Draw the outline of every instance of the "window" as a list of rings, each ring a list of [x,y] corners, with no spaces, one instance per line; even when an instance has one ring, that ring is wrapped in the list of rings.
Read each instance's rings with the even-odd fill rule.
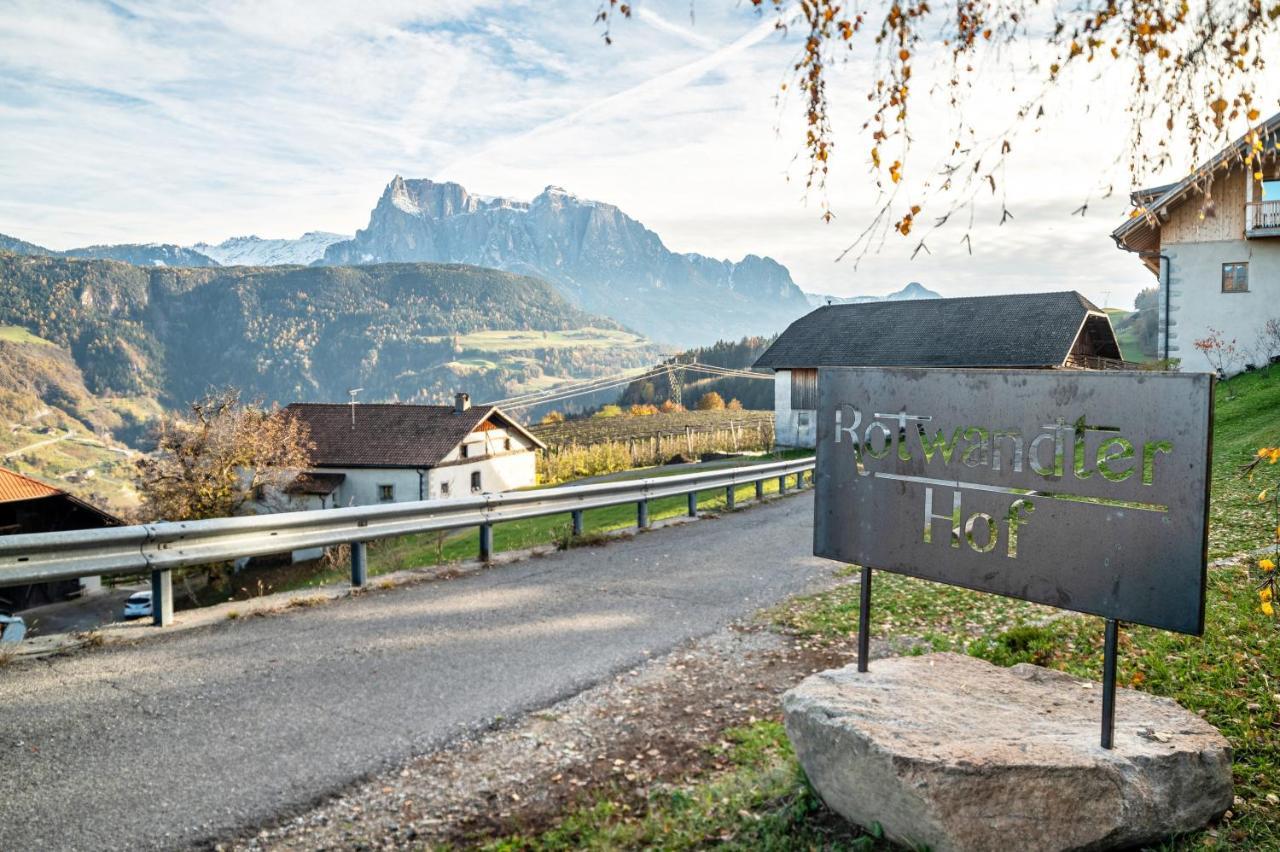
[[[792,411],[817,409],[817,369],[796,369],[791,371],[791,407]]]
[[[390,484],[380,484],[378,487],[378,497],[380,502],[390,502],[394,501],[394,485]]]
[[[440,482],[440,493],[441,497],[445,497],[449,496],[450,492],[450,482]]]
[[[1248,262],[1235,262],[1233,263],[1223,263],[1222,268],[1222,292],[1248,292]]]
[[[510,451],[512,448],[512,444],[511,439],[508,437],[504,438],[503,447],[505,451]]]
[[[460,449],[460,454],[461,458],[469,458],[469,444],[463,443]]]
[[[480,493],[482,488],[480,472],[476,471],[471,473],[471,489],[472,493]]]

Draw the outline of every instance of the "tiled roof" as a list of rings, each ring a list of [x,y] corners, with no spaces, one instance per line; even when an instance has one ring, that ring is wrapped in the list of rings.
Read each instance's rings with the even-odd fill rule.
[[[312,465],[319,467],[428,467],[436,465],[470,433],[491,416],[501,424],[523,432],[522,428],[494,406],[475,406],[459,413],[451,406],[384,404],[355,404],[346,404],[293,403],[284,410],[299,418],[309,427],[311,441],[316,445],[311,454]]]
[[[1101,311],[1076,291],[1049,293],[838,304],[821,307],[792,323],[756,362],[755,366],[779,369],[839,366],[970,367],[1059,367],[1065,360],[1088,313]]]
[[[57,495],[64,493],[59,489],[4,468],[0,468],[0,502],[8,502],[35,499]]]

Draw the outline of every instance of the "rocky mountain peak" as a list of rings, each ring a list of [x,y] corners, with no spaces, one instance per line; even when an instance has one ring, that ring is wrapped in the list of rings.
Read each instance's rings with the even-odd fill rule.
[[[366,227],[353,238],[327,247],[324,260],[328,265],[423,261],[467,263],[539,276],[552,282],[579,307],[617,320],[657,340],[683,344],[711,343],[718,339],[778,331],[808,307],[786,268],[772,259],[749,255],[739,263],[670,251],[657,235],[614,205],[581,198],[553,183],[528,202],[476,196],[457,183],[405,178],[397,174],[387,186]]]

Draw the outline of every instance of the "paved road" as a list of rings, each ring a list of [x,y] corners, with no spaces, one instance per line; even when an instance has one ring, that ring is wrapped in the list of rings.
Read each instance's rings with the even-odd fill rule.
[[[560,553],[452,580],[381,592],[271,617],[232,621],[154,640],[0,669],[0,845],[5,849],[95,849],[186,846],[303,806],[382,767],[392,766],[501,716],[510,718],[575,693],[609,675],[830,577],[834,564],[811,556],[812,492],[713,520],[654,531],[627,542]]]

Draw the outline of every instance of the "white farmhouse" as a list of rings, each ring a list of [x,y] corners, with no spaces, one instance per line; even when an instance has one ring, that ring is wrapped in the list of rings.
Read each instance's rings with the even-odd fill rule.
[[[497,406],[471,406],[467,394],[458,394],[454,406],[383,404],[291,404],[284,410],[307,425],[312,443],[312,469],[300,475],[290,487],[291,508],[324,508],[462,497],[489,492],[499,492],[531,486],[536,482],[536,452],[545,446]]]
[[[1280,264],[1280,120],[1278,113],[1178,182],[1132,192],[1132,216],[1111,235],[1120,248],[1136,254],[1158,280],[1158,353],[1161,358],[1179,359],[1181,370],[1212,371],[1220,362],[1224,372],[1233,373],[1250,366],[1262,366],[1280,353],[1280,308],[1276,308]],[[1225,347],[1212,360],[1195,342],[1209,340],[1215,331]]]
[[[1076,291],[1064,292],[825,305],[792,323],[753,365],[775,370],[775,439],[778,446],[815,448],[819,367],[889,367],[1061,369],[1112,369],[1122,367],[1121,351],[1108,315]]]

